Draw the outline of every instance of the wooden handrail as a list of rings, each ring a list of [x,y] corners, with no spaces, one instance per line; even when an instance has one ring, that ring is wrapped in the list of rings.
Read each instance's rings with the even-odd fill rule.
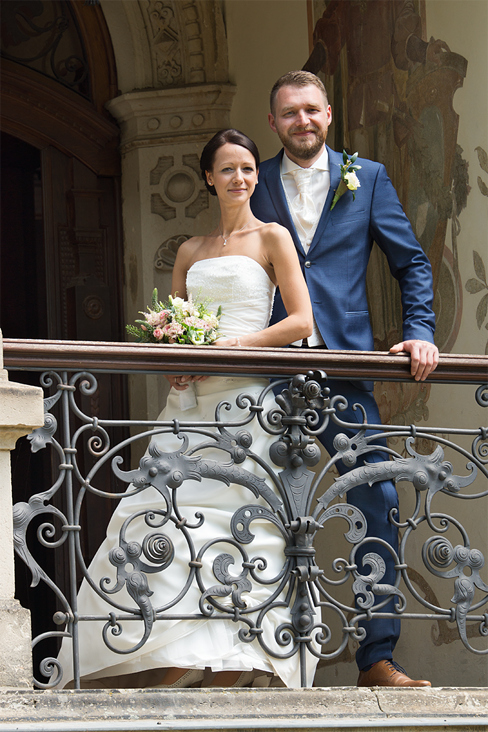
[[[212,373],[224,373],[242,376],[252,374],[267,376],[287,376],[312,370],[324,370],[330,378],[353,380],[410,381],[410,358],[405,355],[393,355],[387,352],[351,351],[336,351],[320,349],[258,348],[223,348],[215,346],[196,346],[107,342],[19,339],[4,338],[4,367],[13,370],[56,370],[104,372],[185,373],[201,374]],[[488,356],[457,354],[442,354],[437,369],[429,376],[428,382],[488,384]]]

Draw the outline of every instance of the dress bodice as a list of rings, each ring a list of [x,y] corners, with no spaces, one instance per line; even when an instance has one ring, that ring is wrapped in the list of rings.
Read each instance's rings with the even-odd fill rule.
[[[196,261],[187,272],[187,292],[195,302],[205,300],[212,312],[217,312],[219,305],[223,308],[220,324],[220,330],[223,336],[228,337],[237,336],[259,331],[267,327],[271,314],[275,289],[274,285],[264,269],[252,258],[242,255],[231,255]]]

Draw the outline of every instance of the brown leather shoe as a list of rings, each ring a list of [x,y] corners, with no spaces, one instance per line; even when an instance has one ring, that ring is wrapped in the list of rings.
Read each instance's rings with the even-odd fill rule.
[[[357,687],[374,687],[378,686],[397,687],[431,687],[431,683],[426,680],[414,680],[408,677],[404,669],[392,660],[385,660],[374,663],[369,671],[360,671],[357,683]]]

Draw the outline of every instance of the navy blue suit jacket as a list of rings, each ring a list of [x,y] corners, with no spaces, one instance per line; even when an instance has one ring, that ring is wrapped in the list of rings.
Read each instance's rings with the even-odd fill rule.
[[[354,201],[351,191],[345,192],[331,212],[330,208],[334,193],[339,184],[342,155],[328,148],[330,176],[330,189],[308,255],[304,252],[290,214],[280,176],[280,167],[283,151],[260,166],[258,184],[251,200],[252,211],[264,222],[278,222],[287,228],[293,237],[310,294],[316,323],[328,348],[343,350],[373,350],[374,346],[366,295],[366,270],[373,242],[376,241],[386,255],[391,272],[400,283],[403,314],[403,338],[433,342],[435,318],[432,308],[433,292],[431,267],[428,259],[416,239],[396,193],[383,165],[366,159],[359,159],[355,162],[363,167],[357,173],[360,183]],[[287,315],[279,293],[277,293],[271,322],[277,322]]]

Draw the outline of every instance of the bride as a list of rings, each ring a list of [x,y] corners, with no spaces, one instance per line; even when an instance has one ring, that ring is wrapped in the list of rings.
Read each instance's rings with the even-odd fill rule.
[[[141,637],[141,622],[119,622],[122,631],[106,645],[101,636],[110,611],[129,606],[139,619],[137,609],[126,588],[105,596],[115,604],[111,607],[101,595],[117,585],[115,565],[108,557],[120,546],[122,531],[125,539],[141,545],[149,530],[145,519],[152,508],[166,509],[160,493],[151,485],[136,493],[131,485],[126,498],[121,499],[109,523],[106,536],[88,571],[98,592],[84,579],[78,597],[78,615],[98,619],[79,622],[80,676],[92,685],[128,686],[137,675],[146,674],[146,684],[155,687],[182,687],[200,685],[201,681],[214,686],[249,686],[255,678],[277,675],[287,687],[300,687],[298,653],[286,658],[286,651],[276,641],[275,630],[292,620],[282,592],[261,620],[263,644],[257,638],[245,643],[238,634],[249,627],[235,619],[230,595],[217,597],[220,605],[233,611],[213,614],[211,618],[202,618],[199,601],[203,593],[194,578],[189,582],[189,541],[172,520],[163,525],[175,549],[167,568],[146,575],[152,609],[167,609],[168,619],[161,612],[146,642],[134,651]],[[275,223],[262,223],[251,213],[250,198],[258,181],[259,153],[253,141],[235,129],[220,130],[205,146],[200,161],[203,179],[209,191],[219,199],[221,214],[218,227],[207,236],[196,236],[181,244],[173,270],[172,295],[206,301],[214,312],[222,305],[220,347],[280,347],[306,337],[312,333],[312,312],[308,292],[289,231]],[[216,584],[215,575],[211,572],[216,556],[233,551],[228,542],[217,537],[231,537],[230,521],[235,511],[247,504],[268,505],[262,498],[256,499],[245,486],[220,482],[207,477],[200,480],[185,480],[176,492],[179,512],[194,526],[197,515],[205,518],[192,537],[196,551],[204,551],[200,578],[207,588]],[[241,421],[246,412],[236,405],[236,399],[243,391],[256,399],[269,381],[257,378],[171,376],[171,391],[159,421],[177,419],[181,422],[214,422],[216,406],[223,400],[233,406],[220,417],[226,422]],[[277,579],[284,564],[284,539],[278,530],[270,521],[254,521],[251,557],[266,557],[267,567],[248,576],[249,585],[242,595],[247,612],[263,604],[277,588]],[[153,436],[151,445],[166,453],[192,448],[205,441],[204,457],[228,462],[229,454],[209,445],[198,433],[190,434],[186,446],[171,429]],[[276,439],[261,430],[254,420],[243,428],[251,433],[253,454],[267,459],[271,443]],[[275,325],[268,326],[276,286],[280,288],[288,317]],[[63,684],[73,678],[70,641],[64,641],[59,658],[64,672]],[[268,476],[257,462],[247,457],[243,468],[264,480]],[[307,654],[307,684],[312,683],[317,659]],[[242,571],[242,556],[234,551],[231,575],[235,577]],[[190,388],[195,390],[196,400],[183,405],[179,398]],[[273,405],[274,398],[269,393],[264,402],[265,412]],[[280,658],[265,651],[272,647]],[[110,649],[117,644],[118,653]]]

